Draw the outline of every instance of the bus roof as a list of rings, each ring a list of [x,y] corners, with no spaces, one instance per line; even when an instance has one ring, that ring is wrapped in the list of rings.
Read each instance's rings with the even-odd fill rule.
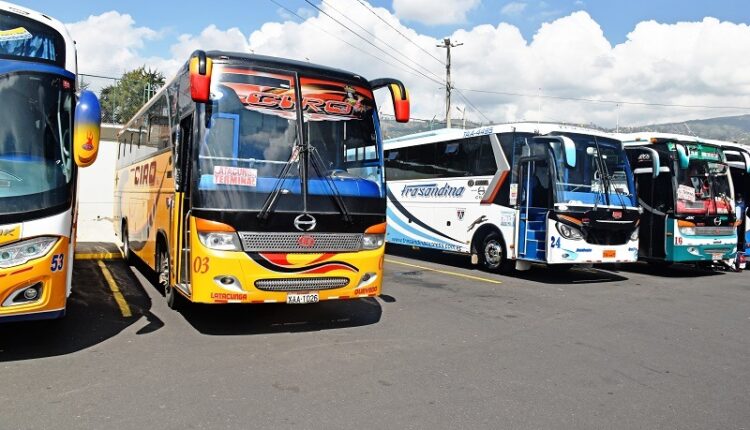
[[[531,122],[518,122],[514,123],[510,123],[490,125],[472,129],[458,129],[454,128],[448,129],[444,128],[423,132],[386,140],[384,144],[385,149],[395,149],[410,146],[471,137],[491,134],[512,132],[514,131],[532,133],[543,135],[555,132],[564,132],[590,135],[607,138],[617,139],[614,135],[603,131],[576,126],[557,123]]]
[[[41,23],[51,28],[59,33],[65,42],[65,69],[77,75],[76,60],[76,50],[75,43],[64,24],[58,20],[47,15],[28,8],[0,0],[0,10],[16,14]]]
[[[288,70],[292,71],[322,74],[335,78],[351,80],[359,80],[365,83],[369,82],[363,77],[355,73],[339,69],[312,63],[271,56],[234,52],[213,50],[211,51],[206,51],[206,55],[216,60],[223,59],[245,61],[268,67]]]
[[[638,146],[651,144],[651,138],[670,140],[693,143],[711,143],[707,140],[698,136],[686,135],[673,133],[651,132],[636,132],[634,133],[623,133],[617,134],[619,140],[623,141],[626,146]]]

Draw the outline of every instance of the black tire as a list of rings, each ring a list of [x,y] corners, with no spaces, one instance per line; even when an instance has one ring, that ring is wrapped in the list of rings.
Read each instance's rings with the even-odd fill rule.
[[[498,233],[493,231],[488,233],[482,238],[479,253],[480,261],[484,269],[491,272],[503,272],[507,270],[507,259],[504,244],[501,235]]]
[[[156,268],[156,280],[158,285],[163,291],[166,302],[169,308],[176,310],[183,308],[184,302],[184,298],[175,289],[171,284],[170,279],[170,272],[171,264],[168,251],[162,241],[159,241],[157,246],[155,266]]]
[[[125,222],[122,227],[121,237],[123,244],[123,257],[127,263],[132,263],[134,260],[131,248],[130,247],[129,239],[128,228]]]

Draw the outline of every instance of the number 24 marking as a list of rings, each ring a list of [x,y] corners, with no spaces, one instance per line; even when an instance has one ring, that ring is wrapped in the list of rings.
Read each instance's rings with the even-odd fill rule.
[[[56,272],[63,269],[64,263],[64,254],[57,254],[59,255],[54,255],[51,261],[51,266],[50,268],[52,272]]]
[[[560,237],[551,236],[551,242],[550,247],[553,248],[560,248]]]

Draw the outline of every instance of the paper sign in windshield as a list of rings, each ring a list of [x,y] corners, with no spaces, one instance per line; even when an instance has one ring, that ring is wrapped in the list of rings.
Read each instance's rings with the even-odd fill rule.
[[[256,187],[257,179],[257,169],[243,168],[223,166],[215,166],[214,168],[213,179],[214,183],[220,185],[234,185],[252,187]]]
[[[695,202],[696,199],[695,194],[695,190],[693,187],[684,185],[679,185],[677,191],[677,199],[690,202]]]
[[[18,41],[31,39],[33,37],[31,33],[23,27],[18,27],[18,28],[6,30],[0,30],[0,42]]]

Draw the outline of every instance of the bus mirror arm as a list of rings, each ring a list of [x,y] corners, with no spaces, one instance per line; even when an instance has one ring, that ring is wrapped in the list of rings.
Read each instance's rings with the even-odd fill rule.
[[[390,90],[394,108],[394,115],[397,122],[404,123],[408,122],[410,118],[410,103],[408,91],[402,82],[398,80],[390,78],[383,78],[370,81],[369,83],[373,91],[387,86]]]

